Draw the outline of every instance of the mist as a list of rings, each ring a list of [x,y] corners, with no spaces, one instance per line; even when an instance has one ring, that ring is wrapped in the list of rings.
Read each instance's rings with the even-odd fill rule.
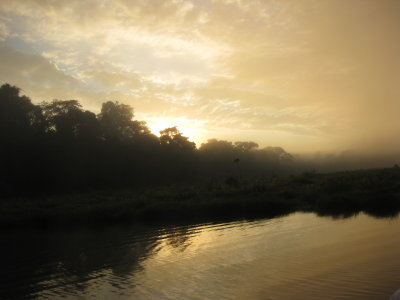
[[[79,99],[84,107],[98,114],[102,101],[114,99],[135,107],[138,119],[146,119],[150,128],[160,127],[159,121],[163,120],[163,128],[178,126],[199,146],[211,138],[232,141],[255,141],[262,147],[279,146],[290,152],[326,152],[339,153],[350,149],[359,153],[400,153],[400,126],[397,115],[400,110],[398,79],[400,75],[399,4],[397,0],[356,0],[344,3],[335,0],[241,1],[139,1],[107,0],[100,6],[74,1],[43,2],[39,1],[9,1],[0,3],[0,81],[18,86],[37,103],[57,99]]]
[[[157,136],[151,133],[145,121],[134,119],[134,110],[131,106],[115,101],[104,101],[99,114],[84,109],[78,100],[54,100],[36,105],[15,86],[5,84],[0,87],[1,120],[0,135],[3,146],[0,153],[3,170],[1,177],[4,193],[60,193],[70,190],[86,190],[100,188],[140,188],[153,185],[220,183],[238,185],[242,181],[296,175],[309,172],[318,173],[384,167],[392,167],[400,162],[397,154],[347,151],[339,153],[294,154],[279,146],[262,147],[255,141],[232,141],[211,139],[197,147],[190,137],[184,136],[176,126],[162,129]]]
[[[394,299],[400,292],[398,281],[400,242],[400,0],[0,0],[0,230],[2,266],[0,270],[0,299],[233,299],[237,300],[292,299],[295,291],[297,299]]]

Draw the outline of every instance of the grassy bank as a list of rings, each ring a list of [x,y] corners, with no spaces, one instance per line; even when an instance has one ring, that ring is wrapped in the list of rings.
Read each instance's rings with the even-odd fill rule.
[[[191,186],[150,187],[139,189],[109,190],[95,191],[75,194],[34,197],[9,197],[0,201],[0,222],[3,226],[56,225],[106,224],[118,222],[132,222],[207,221],[219,219],[227,219],[269,217],[296,211],[312,211],[321,215],[350,216],[362,211],[377,216],[396,216],[400,210],[400,169],[396,167],[387,169],[363,170],[328,174],[306,173],[302,175],[282,178],[267,178],[251,181],[238,181],[231,179],[224,182],[212,182]]]

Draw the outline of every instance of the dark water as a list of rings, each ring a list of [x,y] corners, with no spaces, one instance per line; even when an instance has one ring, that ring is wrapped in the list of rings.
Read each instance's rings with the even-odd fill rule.
[[[118,227],[94,230],[75,230],[54,231],[30,230],[1,233],[0,299],[222,299],[387,299],[400,285],[400,219],[377,219],[364,215],[346,219],[321,218],[311,214],[297,213],[276,219],[187,226],[172,228]]]

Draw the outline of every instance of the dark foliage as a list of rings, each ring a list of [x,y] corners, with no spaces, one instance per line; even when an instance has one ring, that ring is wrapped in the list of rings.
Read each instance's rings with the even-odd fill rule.
[[[231,186],[238,185],[243,178],[278,175],[290,167],[291,156],[280,147],[260,149],[255,142],[231,142],[212,139],[197,149],[195,144],[181,134],[176,127],[166,128],[160,132],[160,137],[151,134],[144,121],[134,120],[133,108],[128,105],[110,101],[103,103],[101,111],[98,115],[83,109],[78,100],[55,100],[34,105],[29,98],[20,94],[20,89],[5,83],[0,88],[0,195],[63,193],[96,188],[139,187],[145,185],[161,185],[210,181],[225,182],[228,178]]]

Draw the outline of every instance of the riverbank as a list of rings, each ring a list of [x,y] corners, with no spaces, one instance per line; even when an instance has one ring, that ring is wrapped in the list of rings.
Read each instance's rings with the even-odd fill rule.
[[[384,169],[364,170],[325,174],[310,173],[282,178],[267,178],[251,181],[238,181],[232,178],[224,182],[212,182],[191,186],[150,187],[139,189],[106,190],[62,195],[56,195],[29,197],[9,197],[0,201],[0,225],[5,226],[26,226],[31,225],[46,226],[69,225],[67,226],[95,225],[125,222],[166,222],[209,221],[221,219],[229,219],[271,217],[296,211],[312,211],[320,215],[343,216],[351,216],[362,211],[375,216],[396,216],[400,211],[400,168],[395,167]]]

